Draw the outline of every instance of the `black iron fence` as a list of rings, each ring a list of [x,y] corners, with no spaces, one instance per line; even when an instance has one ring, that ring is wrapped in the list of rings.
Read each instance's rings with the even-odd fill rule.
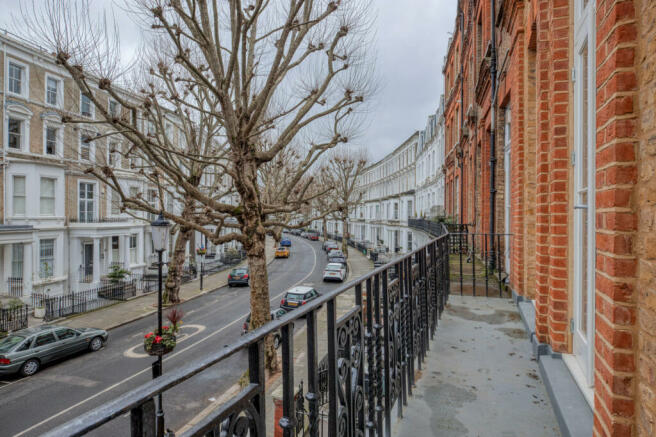
[[[48,297],[41,295],[37,298],[41,307],[45,307],[45,312],[44,321],[50,321],[55,319],[98,309],[115,303],[118,301],[125,301],[132,297],[136,296],[137,288],[136,282],[132,280],[127,281],[123,280],[115,282],[109,282],[92,289],[67,294],[59,296]]]
[[[0,308],[0,332],[7,332],[26,328],[28,325],[29,306],[25,305],[8,308]]]
[[[452,286],[462,295],[511,297],[508,287],[510,261],[512,257],[513,235],[500,233],[451,232],[449,233],[451,252],[451,258]]]
[[[392,415],[400,417],[412,392],[416,370],[420,370],[449,293],[449,238],[440,237],[427,245],[320,297],[276,320],[241,337],[238,341],[185,366],[174,369],[47,433],[50,437],[84,435],[117,418],[130,413],[131,436],[155,435],[154,398],[213,366],[220,366],[227,359],[243,351],[248,351],[248,383],[241,392],[185,431],[182,436],[231,435],[267,436],[272,427],[281,427],[285,437],[295,435],[298,410],[307,411],[308,436],[318,437],[321,416],[325,413],[328,436],[390,435]],[[282,418],[276,425],[267,424],[265,420],[265,388],[264,345],[266,336],[279,331],[281,338],[282,370]],[[305,398],[296,398],[293,345],[294,323],[302,318],[306,320],[307,338],[304,352],[308,375]],[[320,333],[327,338],[327,358],[323,381],[319,369],[317,312],[321,310],[327,313],[326,326],[321,327]],[[352,290],[354,306],[345,314],[337,318],[337,298]],[[327,410],[319,412],[321,384],[326,384]],[[387,272],[393,267],[399,278],[389,281]]]

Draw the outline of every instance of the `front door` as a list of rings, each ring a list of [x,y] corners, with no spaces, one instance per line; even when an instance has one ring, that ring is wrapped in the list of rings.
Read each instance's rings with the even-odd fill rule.
[[[589,385],[593,385],[594,327],[595,262],[596,258],[595,237],[595,111],[596,70],[595,59],[594,0],[576,0],[574,96],[574,110],[575,147],[573,159],[574,175],[574,249],[573,316],[571,326],[573,337],[573,351]]]
[[[83,268],[85,280],[92,277],[93,273],[93,243],[84,243],[84,253],[83,262],[84,260]]]

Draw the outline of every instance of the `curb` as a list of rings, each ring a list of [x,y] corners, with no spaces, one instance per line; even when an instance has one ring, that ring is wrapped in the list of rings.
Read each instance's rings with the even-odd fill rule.
[[[102,329],[107,331],[118,328],[133,322],[147,317],[158,312],[154,308],[152,311],[140,315],[131,319],[123,321]],[[188,302],[210,293],[214,292],[227,285],[227,283],[217,287],[203,291],[196,295],[187,299],[181,300],[178,305]],[[92,313],[90,312],[86,312],[70,317],[52,320],[47,324],[56,323],[61,323],[67,320],[71,320],[82,315]],[[267,266],[271,264],[276,259],[274,257],[266,262]],[[248,261],[243,261],[235,266],[235,268],[246,263]],[[137,296],[131,300],[138,298]],[[125,302],[131,301],[129,300]],[[110,305],[109,307],[114,305]]]

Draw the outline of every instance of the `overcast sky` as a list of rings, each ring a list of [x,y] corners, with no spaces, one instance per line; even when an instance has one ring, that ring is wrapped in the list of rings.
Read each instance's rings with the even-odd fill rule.
[[[416,130],[423,129],[428,115],[436,110],[443,90],[443,80],[441,69],[448,42],[449,34],[454,29],[457,0],[374,0],[377,10],[376,32],[377,72],[382,82],[364,131],[358,141],[368,149],[370,159],[377,160],[398,146]],[[121,27],[122,47],[128,53],[138,46],[138,32],[135,24],[121,11],[115,11]],[[18,13],[21,0],[0,0],[0,28],[11,28],[11,12]],[[113,0],[95,0],[99,6],[104,5],[111,8]]]

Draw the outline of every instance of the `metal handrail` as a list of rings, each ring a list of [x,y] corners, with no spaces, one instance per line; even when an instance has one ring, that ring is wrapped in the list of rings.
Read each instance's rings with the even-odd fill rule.
[[[412,316],[414,307],[421,314],[414,314],[415,320],[403,320],[405,347],[412,349],[411,364],[404,358],[403,365],[411,366],[398,378],[408,378],[407,393],[411,394],[410,381],[414,381],[414,361],[416,357],[420,369],[427,347],[428,336],[432,338],[437,322],[448,296],[448,261],[448,236],[444,235],[400,258],[386,264],[321,296],[284,316],[246,334],[237,341],[214,353],[167,373],[128,392],[44,434],[49,437],[83,435],[130,411],[138,422],[146,404],[154,397],[245,349],[249,349],[249,373],[250,383],[259,385],[260,390],[264,389],[263,347],[265,337],[278,331],[282,332],[283,366],[283,387],[289,374],[289,359],[285,360],[285,353],[291,354],[289,347],[293,333],[292,322],[302,318],[313,324],[318,310],[325,304],[329,313],[327,330],[335,332],[346,316],[360,316],[361,327],[365,324],[362,303],[363,287],[367,294],[366,323],[370,334],[376,337],[375,346],[367,336],[367,348],[361,352],[363,358],[366,350],[371,366],[375,355],[376,363],[382,360],[382,341],[384,336],[386,351],[388,340],[396,342],[396,337],[390,339],[388,329],[381,333],[383,320],[387,321],[390,315],[387,311],[389,295],[394,290],[397,305],[402,300],[407,307],[402,310]],[[356,288],[356,304],[349,313],[337,320],[335,314],[336,298],[352,288]],[[388,393],[386,419],[390,418],[391,408],[388,404],[389,396],[394,395],[400,412],[401,407],[400,393]],[[391,269],[402,271],[402,277],[388,282],[387,272]],[[287,391],[283,392],[283,411],[290,401]],[[330,422],[337,420],[337,411],[333,408],[330,412]],[[334,379],[336,362],[330,362],[329,367]],[[331,347],[329,335],[329,350],[335,355],[335,337]],[[372,308],[376,304],[375,323],[372,324]],[[383,369],[376,364],[379,373],[378,377],[382,378]],[[381,381],[384,389],[389,390],[389,380],[386,384]],[[332,402],[336,402],[335,393],[330,392]],[[443,286],[438,290],[438,274]],[[379,408],[381,403],[380,395],[376,395]],[[389,379],[389,368],[385,372],[385,379]],[[384,353],[386,362],[393,358]],[[375,291],[374,300],[370,302],[369,297]],[[367,397],[370,403],[373,396],[370,392]],[[317,388],[308,386],[308,393]],[[144,423],[132,424],[142,428]],[[291,424],[295,421],[287,416]],[[421,337],[416,345],[417,335]],[[411,324],[406,330],[405,323]],[[365,344],[362,336],[361,347]]]

